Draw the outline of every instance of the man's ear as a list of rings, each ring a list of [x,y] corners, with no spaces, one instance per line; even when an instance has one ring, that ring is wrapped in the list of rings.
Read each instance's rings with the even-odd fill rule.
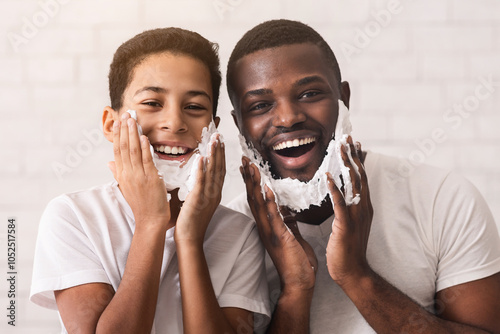
[[[216,128],[218,128],[220,121],[220,117],[216,116],[214,119],[214,121]]]
[[[102,119],[103,127],[103,131],[104,135],[108,141],[113,142],[113,127],[114,121],[119,119],[118,114],[115,110],[108,106],[107,105],[104,109]]]
[[[347,81],[343,81],[340,85],[340,91],[341,99],[344,103],[347,108],[349,109],[350,93],[350,87],[348,82]]]
[[[241,130],[239,125],[237,116],[235,110],[232,110],[231,113],[233,120],[235,124],[240,131],[241,134]]]

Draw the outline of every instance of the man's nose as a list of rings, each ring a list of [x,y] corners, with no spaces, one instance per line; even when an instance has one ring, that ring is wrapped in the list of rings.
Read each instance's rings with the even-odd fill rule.
[[[273,120],[273,126],[277,127],[281,127],[290,128],[296,124],[306,121],[306,116],[300,106],[295,103],[288,101],[282,101],[277,104],[274,112],[275,114]]]

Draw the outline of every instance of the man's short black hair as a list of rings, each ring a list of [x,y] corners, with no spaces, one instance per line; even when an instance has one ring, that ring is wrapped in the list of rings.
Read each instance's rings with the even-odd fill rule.
[[[337,60],[333,52],[321,35],[312,28],[301,22],[283,19],[266,21],[262,23],[245,33],[243,37],[237,43],[231,55],[228,63],[226,79],[229,96],[232,100],[234,93],[234,75],[235,65],[237,61],[247,55],[261,50],[294,44],[311,43],[317,45],[322,51],[334,73],[340,87],[341,75]]]
[[[109,90],[112,108],[117,111],[123,107],[123,94],[132,79],[135,68],[150,55],[166,52],[189,56],[202,62],[208,69],[210,74],[211,80],[213,99],[213,116],[215,117],[217,108],[221,81],[220,64],[218,54],[218,45],[209,41],[197,33],[179,28],[169,27],[149,30],[139,34],[122,44],[115,53],[110,68],[109,77]]]

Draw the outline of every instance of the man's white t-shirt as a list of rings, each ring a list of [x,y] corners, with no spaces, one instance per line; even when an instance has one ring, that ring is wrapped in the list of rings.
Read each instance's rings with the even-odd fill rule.
[[[434,298],[436,292],[452,286],[490,276],[500,271],[500,240],[498,231],[490,211],[478,191],[465,179],[453,173],[425,165],[415,167],[406,161],[368,152],[365,162],[365,166],[374,213],[367,250],[367,259],[372,269],[394,286],[431,312],[439,312],[439,304],[434,311]],[[331,230],[333,215],[320,225],[298,224],[301,235],[314,249],[319,265],[311,309],[310,328],[312,333],[329,333],[333,331],[340,333],[370,333],[374,332],[350,300],[329,275],[326,264],[326,248]],[[280,292],[279,278],[271,260],[267,254],[266,263],[271,302],[274,307]],[[246,201],[246,193],[234,200],[227,206],[253,217]]]
[[[68,288],[87,283],[98,282],[110,284],[116,291],[122,279],[135,227],[133,213],[115,182],[108,184],[83,191],[62,195],[52,200],[48,205],[41,219],[36,248],[30,299],[36,304],[53,309],[57,309],[54,296],[54,291]],[[264,252],[253,220],[238,212],[219,205],[207,229],[204,244],[204,251],[214,291],[220,307],[239,307],[263,316],[257,316],[261,325],[265,325],[269,319],[270,311],[267,282],[265,277]],[[167,230],[166,235],[158,300],[152,333],[182,333],[183,329],[178,265],[174,237],[174,228]]]

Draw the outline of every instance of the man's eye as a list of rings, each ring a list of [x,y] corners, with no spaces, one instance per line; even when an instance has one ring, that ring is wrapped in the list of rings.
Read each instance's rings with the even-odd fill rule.
[[[161,104],[155,101],[147,101],[142,103],[143,105],[147,105],[153,107],[162,107]]]
[[[271,104],[267,103],[260,103],[256,105],[255,105],[250,108],[250,111],[258,111],[263,109],[269,106]]]
[[[314,97],[320,94],[320,92],[316,91],[309,91],[304,93],[299,97],[302,98],[309,98]]]

